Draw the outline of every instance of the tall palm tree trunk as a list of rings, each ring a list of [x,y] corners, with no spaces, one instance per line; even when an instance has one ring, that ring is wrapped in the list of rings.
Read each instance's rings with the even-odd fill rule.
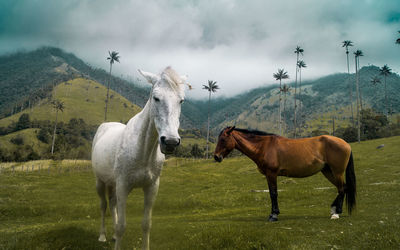
[[[55,125],[53,133],[52,145],[51,149],[51,153],[53,156],[54,150],[55,140],[57,127],[58,113],[58,109],[56,109],[56,116]]]
[[[297,136],[296,132],[297,128],[297,122],[296,117],[297,111],[296,113],[297,109],[297,101],[296,103],[297,95],[297,78],[298,66],[298,62],[299,54],[297,53],[296,70],[295,86],[294,101],[294,138],[298,137]]]
[[[299,68],[299,123],[301,127],[302,125],[303,120],[302,117],[302,109],[301,94],[301,68]],[[301,129],[299,129],[299,134],[301,133]]]
[[[352,99],[352,81],[350,81],[350,76],[349,61],[349,57],[348,53],[349,54],[348,50],[346,50],[347,58],[347,63],[348,75],[347,79],[349,83],[349,95],[351,111],[351,121],[353,125],[353,128],[355,124],[354,123],[354,115]]]
[[[386,77],[386,75],[384,75],[384,83],[385,95],[385,99],[386,113],[387,118],[389,114],[388,98],[387,93]]]
[[[209,157],[209,136],[210,120],[210,107],[211,95],[211,91],[209,91],[209,97],[208,108],[208,112],[207,129],[207,134],[206,151],[206,159],[210,158]]]
[[[279,135],[282,135],[282,126],[281,111],[281,88],[282,90],[281,85],[281,78],[280,80],[279,95],[279,120],[278,118],[279,122]]]
[[[357,137],[359,144],[360,142],[360,119],[359,102],[359,89],[358,74],[358,70],[357,57],[355,58],[356,70],[356,83],[357,99],[357,131]]]
[[[285,93],[284,96],[284,105],[283,109],[284,117],[285,124],[286,124],[287,124],[286,121],[286,111],[285,113],[286,109],[286,92],[283,93]],[[285,131],[286,134],[287,132],[287,126],[285,125],[284,131]]]
[[[360,109],[362,112],[363,108],[362,95],[362,90],[361,86],[359,86],[359,91],[360,103]],[[358,79],[359,85],[360,85],[361,81],[360,83],[360,69],[359,56],[357,59],[358,75]]]
[[[108,85],[107,88],[107,93],[105,106],[105,110],[104,121],[107,121],[107,112],[108,108],[109,96],[109,92],[111,79],[112,63],[110,63],[109,79]]]

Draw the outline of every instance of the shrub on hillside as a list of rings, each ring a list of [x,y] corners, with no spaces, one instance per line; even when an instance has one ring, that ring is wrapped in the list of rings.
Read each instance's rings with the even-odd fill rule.
[[[10,142],[16,145],[22,145],[24,144],[24,140],[23,137],[22,137],[19,135],[16,136],[10,139]]]
[[[19,118],[19,119],[16,125],[16,129],[17,131],[29,128],[31,127],[31,123],[29,114],[22,114]]]
[[[49,130],[46,128],[41,128],[39,131],[38,136],[37,134],[37,139],[38,139],[44,143],[49,143],[51,138],[51,136]]]

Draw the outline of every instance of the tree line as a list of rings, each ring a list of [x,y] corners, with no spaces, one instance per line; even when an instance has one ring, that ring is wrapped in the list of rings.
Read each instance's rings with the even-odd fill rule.
[[[368,129],[364,129],[367,125],[363,123],[372,118],[368,116],[363,118],[363,116],[371,113],[377,113],[377,111],[367,109],[367,107],[363,106],[362,91],[360,84],[360,58],[365,55],[362,50],[358,49],[353,52],[354,56],[355,78],[355,82],[351,81],[350,72],[349,51],[349,47],[354,46],[352,41],[346,40],[341,44],[345,49],[347,65],[347,80],[349,92],[349,103],[351,112],[350,121],[350,125],[347,131],[356,131],[358,143],[363,138],[368,140],[369,136],[365,134]],[[297,138],[299,126],[298,117],[298,112],[301,112],[302,97],[301,92],[301,70],[307,66],[303,60],[299,60],[300,55],[303,57],[304,49],[297,45],[294,52],[296,55],[296,73],[294,85],[294,96],[293,121],[292,119],[293,125],[292,137]],[[289,93],[291,89],[288,85],[284,84],[282,87],[282,80],[289,79],[288,73],[283,67],[273,74],[274,79],[279,81],[279,88],[278,92],[279,96],[278,120],[279,134],[281,135],[286,133],[290,134],[289,131],[282,131],[282,113],[286,115],[286,105],[287,93]],[[391,68],[386,64],[379,69],[379,75],[374,76],[370,79],[370,83],[377,87],[383,81],[385,106],[385,115],[387,119],[393,112],[391,109],[391,101],[389,98],[387,91],[387,77],[392,74]],[[354,119],[353,99],[353,95],[352,91],[355,84],[356,91],[356,119]],[[282,109],[282,93],[284,93],[283,110]],[[396,44],[400,44],[400,38],[396,40]],[[316,130],[314,134],[318,134],[320,131]],[[297,92],[298,85],[299,87],[299,96]],[[299,100],[299,107],[297,104],[297,100]],[[304,125],[300,121],[300,126]],[[298,83],[298,75],[299,77],[299,84]],[[286,122],[286,117],[283,118]]]

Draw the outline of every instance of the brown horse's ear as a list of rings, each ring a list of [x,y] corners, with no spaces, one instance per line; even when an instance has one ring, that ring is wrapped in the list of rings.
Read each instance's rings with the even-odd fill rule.
[[[228,136],[235,128],[235,126],[233,126],[229,128],[227,132]]]

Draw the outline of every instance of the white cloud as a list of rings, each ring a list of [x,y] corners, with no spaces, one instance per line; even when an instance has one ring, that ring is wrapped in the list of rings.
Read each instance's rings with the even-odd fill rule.
[[[27,0],[9,4],[6,16],[0,17],[0,23],[5,25],[0,35],[0,45],[2,52],[21,47],[31,48],[42,45],[51,45],[58,46],[72,52],[92,64],[107,69],[106,55],[108,50],[120,51],[121,63],[114,67],[116,74],[136,75],[136,68],[157,72],[169,65],[173,66],[180,74],[189,74],[189,80],[196,89],[187,95],[194,97],[205,97],[207,93],[200,87],[210,79],[217,81],[221,88],[217,95],[233,95],[258,86],[275,83],[272,74],[279,68],[285,68],[293,80],[295,73],[295,58],[294,49],[298,44],[305,49],[304,58],[308,66],[304,71],[303,78],[308,79],[346,70],[344,50],[341,46],[341,41],[349,39],[353,41],[356,49],[362,49],[365,55],[362,62],[380,65],[387,64],[395,70],[400,70],[400,46],[394,44],[399,27],[400,5],[397,0],[387,1],[383,4],[378,1],[326,1],[317,0],[295,1],[284,0],[279,2],[258,0],[250,1],[233,0],[205,1],[195,0],[187,1],[181,0],[169,1],[165,0],[135,1],[115,0],[58,1],[42,0],[33,2]]]

